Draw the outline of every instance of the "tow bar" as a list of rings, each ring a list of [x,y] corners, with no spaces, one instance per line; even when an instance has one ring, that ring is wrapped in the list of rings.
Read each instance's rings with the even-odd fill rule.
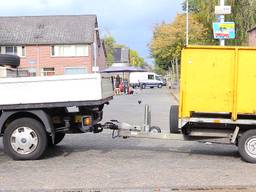
[[[155,126],[151,126],[151,110],[149,105],[145,105],[144,116],[144,124],[141,126],[136,125],[132,125],[128,123],[122,122],[117,121],[119,120],[112,120],[102,125],[102,128],[105,129],[113,130],[112,137],[113,139],[119,137],[127,138],[131,137],[140,138],[157,139],[176,140],[186,140],[186,138],[183,134],[179,134],[161,133],[161,129],[159,127]]]

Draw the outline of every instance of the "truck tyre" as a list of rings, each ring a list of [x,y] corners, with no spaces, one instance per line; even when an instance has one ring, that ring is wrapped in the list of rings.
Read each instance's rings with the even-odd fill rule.
[[[1,54],[0,55],[0,66],[8,65],[13,67],[15,68],[19,66],[20,64],[20,59],[19,57],[15,55]]]
[[[240,138],[239,137],[238,143],[238,147],[239,153],[243,160],[250,163],[256,163],[256,130],[249,130],[245,132],[244,132]]]
[[[172,105],[170,109],[170,115],[169,119],[170,131],[172,133],[180,133],[178,126],[178,105]]]
[[[51,146],[56,145],[61,142],[64,138],[65,137],[65,133],[63,132],[56,132],[55,135],[54,143],[52,142],[52,138],[49,134],[48,137],[48,145]]]
[[[30,118],[21,118],[15,120],[8,125],[4,132],[3,142],[4,148],[5,153],[9,156],[15,160],[34,160],[38,159],[42,156],[46,149],[47,145],[47,137],[45,129],[43,125],[38,121],[34,119]]]
[[[153,126],[149,128],[149,132],[152,133],[161,133],[161,131],[160,127],[154,126]]]

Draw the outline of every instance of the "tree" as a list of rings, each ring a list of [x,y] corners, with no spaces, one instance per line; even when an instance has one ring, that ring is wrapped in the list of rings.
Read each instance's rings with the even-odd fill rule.
[[[163,76],[167,74],[167,71],[161,68],[157,65],[156,64],[153,70],[154,73],[155,71],[155,73]]]
[[[206,29],[206,33],[205,44],[209,44],[211,45],[218,44],[218,41],[213,38],[213,35],[212,24],[215,20],[215,5],[218,5],[219,1],[220,0],[189,0],[189,12],[193,14],[195,19],[201,24],[202,24],[205,29]],[[185,12],[186,8],[186,1],[184,1],[183,5],[183,9]]]
[[[135,66],[140,67],[144,65],[145,63],[144,59],[141,57],[139,55],[137,51],[130,49],[130,62],[132,66]]]
[[[256,5],[256,0],[228,0],[227,3],[228,4],[232,6],[232,14],[226,16],[228,21],[234,21],[236,25],[236,39],[227,41],[228,44],[233,45],[244,45],[248,43],[247,40],[248,30],[255,26],[256,22],[256,17],[255,13]]]
[[[110,66],[111,66],[114,60],[113,56],[113,52],[114,46],[116,41],[115,41],[114,37],[110,36],[105,36],[104,41],[105,46],[107,55],[107,65]]]
[[[227,41],[227,45],[242,45],[247,43],[247,31],[253,27],[256,23],[256,17],[255,13],[256,5],[256,0],[226,0],[226,4],[232,6],[232,14],[226,16],[226,21],[234,21],[236,25],[236,39]],[[214,13],[214,7],[219,4],[219,0],[189,0],[189,11],[195,15],[197,20],[207,29],[207,37],[206,42],[209,44],[216,44],[219,42],[213,38],[212,23],[216,21],[216,16]],[[187,9],[186,8],[186,4],[184,0],[183,6],[183,10]]]
[[[154,27],[153,38],[150,44],[150,50],[152,55],[155,60],[156,65],[163,69],[167,69],[170,65],[172,59],[176,57],[180,58],[182,48],[185,46],[186,37],[185,28],[185,14],[177,14],[176,18],[175,18],[174,22],[170,23],[163,23]],[[198,21],[192,13],[189,20],[190,24],[189,39],[189,44],[203,44],[206,35],[206,31],[202,24],[198,22]]]
[[[114,48],[125,48],[126,46],[122,44],[114,44]]]

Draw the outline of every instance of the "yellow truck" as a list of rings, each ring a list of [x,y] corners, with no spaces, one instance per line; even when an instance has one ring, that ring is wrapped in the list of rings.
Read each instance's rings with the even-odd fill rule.
[[[189,138],[195,137],[210,138],[218,138],[227,139],[229,142],[237,145],[241,156],[246,162],[256,163],[256,71],[256,48],[248,47],[232,47],[227,46],[223,47],[215,46],[188,46],[182,50],[181,71],[180,95],[179,106],[171,106],[170,117],[170,129],[171,133],[180,133]]]

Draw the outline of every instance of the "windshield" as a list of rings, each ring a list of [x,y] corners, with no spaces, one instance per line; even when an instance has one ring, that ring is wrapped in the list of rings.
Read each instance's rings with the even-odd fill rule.
[[[161,80],[160,76],[156,76],[156,80],[161,81]]]

